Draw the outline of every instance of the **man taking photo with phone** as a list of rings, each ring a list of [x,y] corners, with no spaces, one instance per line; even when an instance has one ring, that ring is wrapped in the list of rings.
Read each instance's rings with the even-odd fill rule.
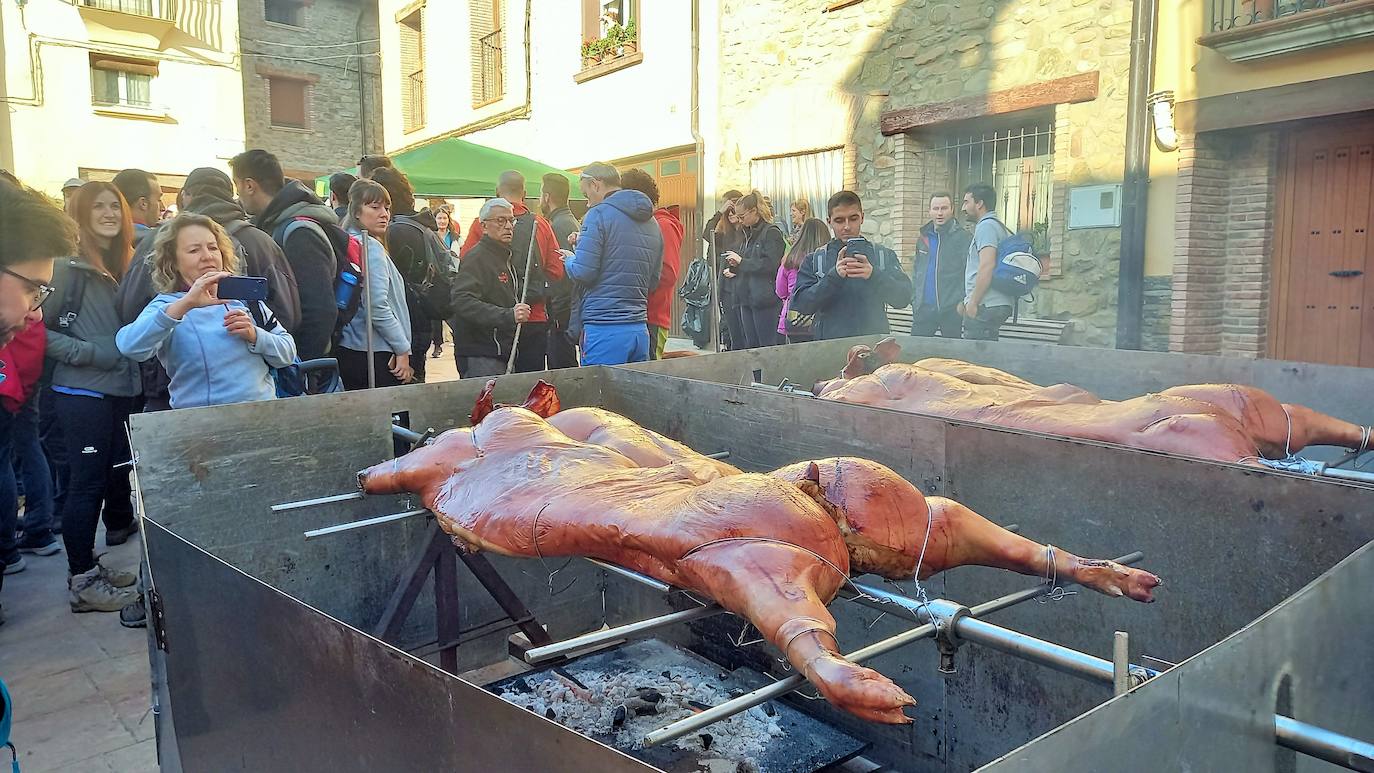
[[[886,312],[886,307],[903,308],[911,303],[911,281],[901,267],[894,251],[862,237],[864,214],[860,197],[852,191],[842,191],[831,196],[827,203],[827,215],[834,237],[826,246],[809,255],[803,260],[789,308],[801,314],[814,315],[813,329],[816,340],[890,333]]]

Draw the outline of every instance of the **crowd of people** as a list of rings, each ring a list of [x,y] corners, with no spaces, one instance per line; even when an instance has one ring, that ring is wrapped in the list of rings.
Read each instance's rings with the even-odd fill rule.
[[[553,172],[541,178],[537,212],[527,204],[526,179],[517,171],[502,172],[465,235],[453,206],[442,200],[418,201],[408,178],[385,156],[365,156],[356,177],[344,171],[331,176],[327,203],[302,182],[286,178],[273,153],[251,149],[230,160],[230,174],[208,167],[191,171],[173,206],[163,209],[157,176],[129,168],[108,182],[69,180],[61,209],[11,176],[0,182],[0,454],[14,460],[0,466],[0,554],[5,575],[24,570],[27,558],[66,551],[72,612],[119,612],[124,625],[142,625],[145,618],[134,575],[105,565],[95,547],[102,519],[106,545],[120,545],[137,531],[130,492],[127,420],[132,413],[255,401],[316,392],[386,387],[426,380],[426,359],[442,356],[447,325],[460,378],[636,362],[664,357],[683,257],[685,226],[676,207],[660,206],[660,190],[650,174],[595,162],[579,173],[578,186],[589,207],[581,223],[572,213],[570,177]],[[830,196],[822,221],[804,199],[792,203],[789,232],[775,223],[771,200],[761,193],[730,191],[703,234],[718,272],[722,340],[732,349],[889,332],[886,308],[913,305],[913,334],[994,338],[1016,302],[990,285],[999,243],[1005,236],[991,188],[977,184],[964,193],[963,212],[976,224],[971,234],[955,221],[951,195],[936,193],[908,276],[894,251],[864,236],[863,202],[849,190]]]

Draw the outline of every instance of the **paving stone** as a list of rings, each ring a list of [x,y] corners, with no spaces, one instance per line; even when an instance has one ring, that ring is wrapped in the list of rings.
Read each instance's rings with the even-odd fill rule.
[[[119,719],[111,705],[99,695],[94,695],[73,706],[30,719],[18,718],[12,726],[12,739],[19,751],[22,768],[27,773],[43,773],[131,745],[137,740]]]

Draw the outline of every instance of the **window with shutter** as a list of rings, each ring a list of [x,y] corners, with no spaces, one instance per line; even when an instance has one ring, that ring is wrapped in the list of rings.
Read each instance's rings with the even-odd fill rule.
[[[472,101],[474,106],[480,107],[500,100],[504,95],[504,31],[502,3],[498,0],[469,0],[472,77]]]
[[[143,108],[151,107],[152,82],[158,71],[157,63],[106,55],[92,52],[89,58],[92,88],[92,104],[99,106],[121,106]]]
[[[270,122],[272,126],[297,129],[309,129],[309,115],[308,102],[310,85],[305,81],[282,77],[267,77],[269,98]]]
[[[425,125],[425,78],[424,55],[423,12],[422,6],[400,21],[399,29],[400,45],[399,56],[401,67],[401,101],[404,132],[413,131]]]

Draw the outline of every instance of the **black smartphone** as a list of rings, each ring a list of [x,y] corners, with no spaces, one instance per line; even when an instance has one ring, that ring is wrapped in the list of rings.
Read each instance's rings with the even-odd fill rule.
[[[853,257],[861,254],[871,261],[873,248],[871,242],[865,238],[861,237],[846,239],[846,247],[847,255]]]
[[[267,280],[263,277],[230,276],[222,279],[218,282],[217,297],[224,300],[265,301],[268,295]]]

